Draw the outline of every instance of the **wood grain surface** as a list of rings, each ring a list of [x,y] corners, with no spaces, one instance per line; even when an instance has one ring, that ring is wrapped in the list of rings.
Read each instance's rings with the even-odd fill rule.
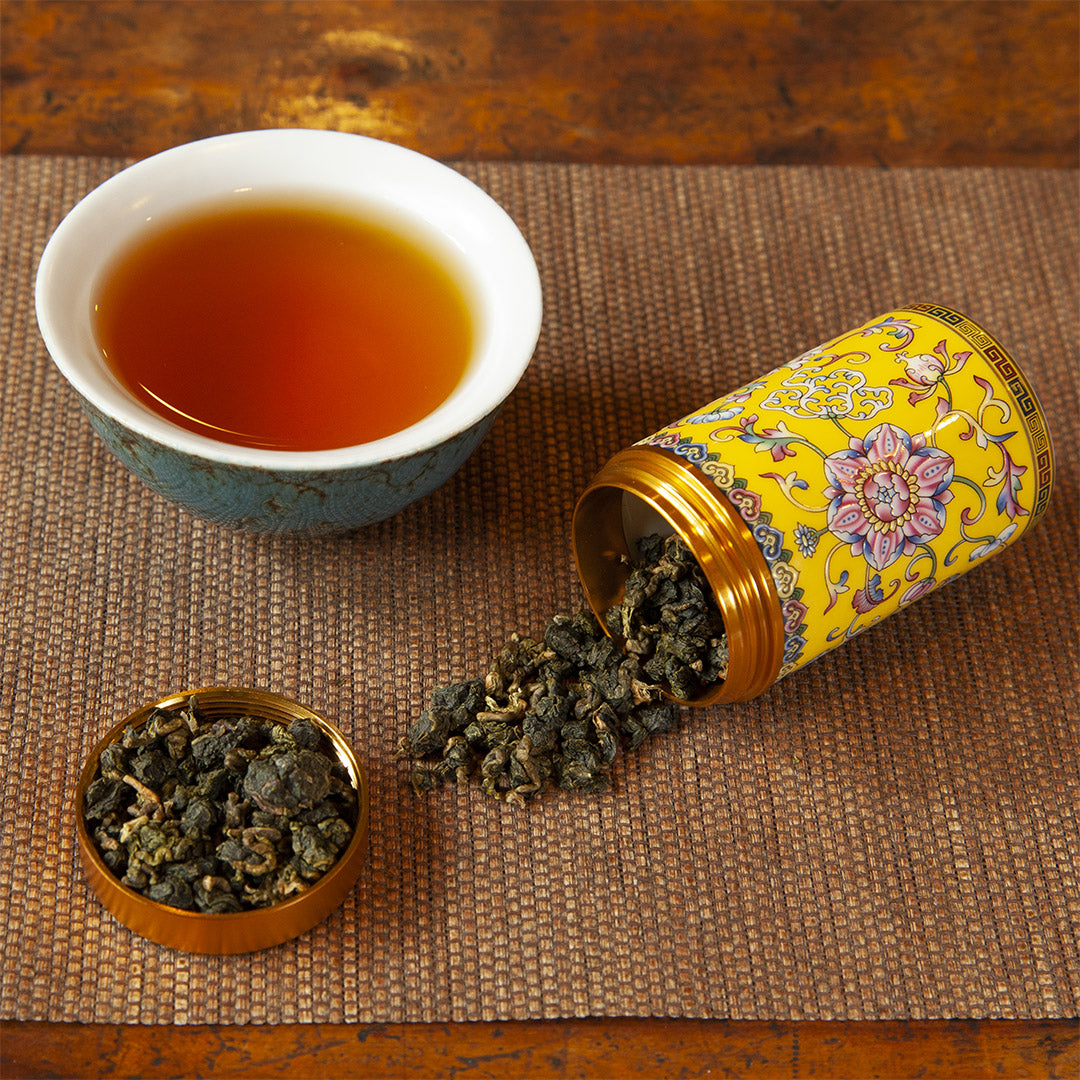
[[[1076,167],[1080,162],[1080,5],[1070,0],[935,3],[852,0],[723,3],[459,2],[35,2],[4,0],[2,17],[2,152],[142,156],[188,140],[232,130],[281,126],[333,128],[387,138],[444,159],[622,162]],[[679,1020],[592,1019],[498,1024],[233,1027],[153,1027],[15,1022],[3,1026],[0,1068],[4,1077],[572,1077],[956,1077],[1074,1077],[1080,1074],[1076,1022],[983,1020],[783,1023]]]
[[[594,1019],[521,1023],[338,1025],[282,1025],[271,1027],[184,1027],[165,1032],[158,1028],[36,1024],[14,1024],[5,1037],[4,1077],[248,1077],[333,1078],[376,1077],[392,1080],[529,1078],[535,1080],[577,1077],[613,1078],[736,1077],[751,1080],[796,1077],[890,1078],[929,1077],[944,1080],[1035,1077],[1073,1078],[1080,1068],[1077,1025],[1061,1021],[798,1022]]]
[[[473,2],[324,2],[320,3],[6,2],[0,6],[3,20],[3,152],[144,156],[174,144],[231,130],[284,126],[335,128],[398,141],[442,159],[667,162],[1075,166],[1078,162],[1078,4],[1053,0],[928,3],[863,0],[785,3]]]

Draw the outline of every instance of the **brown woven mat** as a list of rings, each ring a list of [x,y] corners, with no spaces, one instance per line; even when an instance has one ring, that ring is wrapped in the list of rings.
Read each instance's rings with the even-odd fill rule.
[[[1075,173],[1012,170],[914,171],[470,165],[461,167],[506,206],[533,244],[546,286],[545,327],[533,365],[481,449],[446,487],[396,519],[340,540],[299,541],[238,534],[198,522],[150,493],[104,451],[47,358],[33,321],[32,278],[42,245],[65,210],[121,162],[14,157],[3,162],[3,387],[0,455],[0,762],[3,766],[1,1015],[9,1018],[156,1023],[449,1020],[609,1015],[763,1018],[1050,1017],[1075,1015],[1080,992],[1077,802],[1077,205]],[[391,751],[434,684],[475,675],[512,630],[540,631],[551,613],[580,606],[567,531],[574,498],[606,456],[682,413],[895,304],[924,298],[955,306],[990,327],[1011,349],[1041,393],[1056,440],[1060,477],[1049,516],[1021,544],[749,704],[685,714],[681,729],[620,760],[614,791],[602,797],[548,796],[524,812],[451,788],[417,799]],[[98,906],[78,866],[70,800],[83,758],[106,729],[133,708],[172,689],[221,682],[272,688],[323,710],[351,739],[372,780],[372,833],[367,867],[343,907],[303,938],[262,953],[223,959],[183,955],[134,937]]]

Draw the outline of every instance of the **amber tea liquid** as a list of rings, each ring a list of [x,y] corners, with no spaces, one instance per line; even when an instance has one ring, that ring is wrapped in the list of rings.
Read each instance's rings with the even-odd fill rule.
[[[335,210],[270,204],[200,213],[162,230],[128,252],[111,271],[95,299],[96,334],[109,368],[139,401],[177,425],[218,440],[249,447],[303,451],[333,449],[371,441],[404,429],[438,408],[462,380],[472,349],[473,325],[464,295],[448,270],[434,256],[384,226]]]

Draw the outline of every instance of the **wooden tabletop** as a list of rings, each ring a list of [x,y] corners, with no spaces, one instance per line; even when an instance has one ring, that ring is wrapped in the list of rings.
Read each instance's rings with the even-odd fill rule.
[[[442,159],[590,162],[1077,167],[1080,163],[1080,6],[1072,0],[937,3],[848,0],[722,3],[438,2],[198,3],[115,0],[71,3],[4,0],[2,18],[2,151],[6,154],[77,154],[139,157],[188,140],[233,130],[275,126],[334,128],[390,139]],[[149,1027],[8,1022],[3,1028],[3,1076],[434,1077],[810,1076],[891,1077],[1076,1076],[1080,1069],[1075,1021],[995,1020],[779,1022],[595,1019],[519,1023]]]
[[[24,2],[3,3],[3,152],[143,156],[177,143],[230,130],[272,126],[336,128],[398,141],[441,159],[905,165],[1027,165],[1073,167],[1078,164],[1077,5],[1071,1],[927,3],[850,0],[781,3],[387,2],[334,3]]]

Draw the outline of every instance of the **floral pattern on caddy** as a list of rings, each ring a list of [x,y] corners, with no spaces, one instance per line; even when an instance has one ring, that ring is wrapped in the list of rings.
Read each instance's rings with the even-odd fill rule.
[[[725,493],[753,534],[777,585],[786,636],[781,678],[1015,541],[1045,511],[1053,479],[1052,453],[1044,416],[1029,385],[998,342],[960,314],[938,305],[919,304],[882,316],[811,351],[644,440],[641,444],[668,451],[692,464]]]

